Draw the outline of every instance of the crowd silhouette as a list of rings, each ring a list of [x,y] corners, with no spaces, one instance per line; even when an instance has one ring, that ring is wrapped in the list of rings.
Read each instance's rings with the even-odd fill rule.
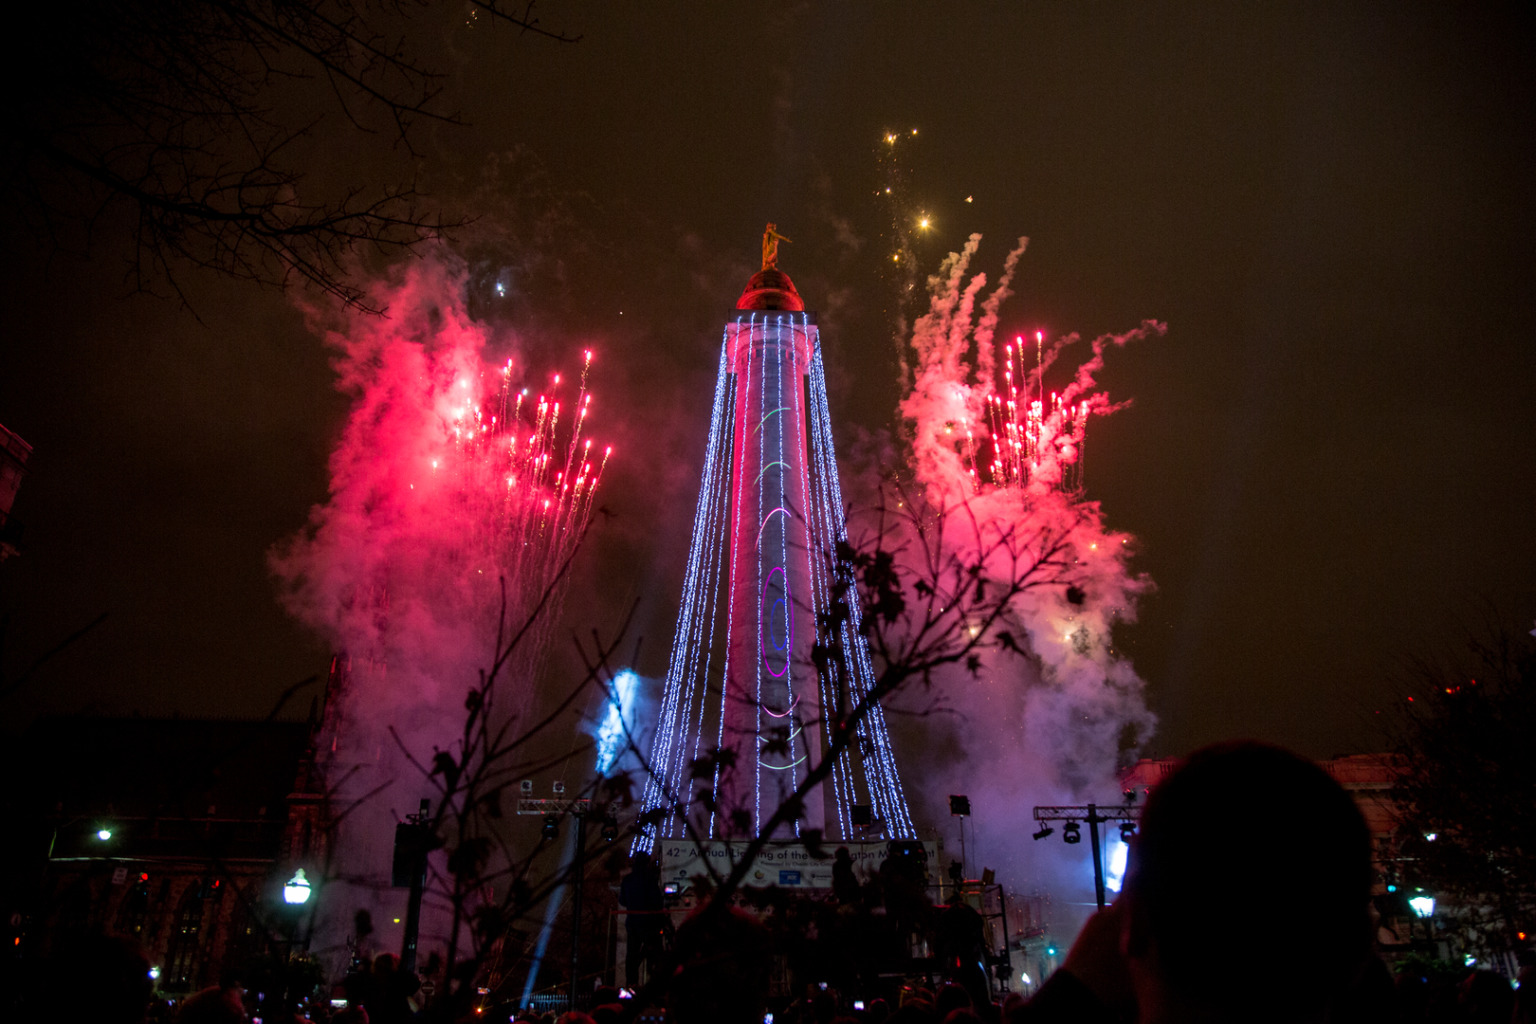
[[[738,905],[707,905],[673,930],[655,862],[636,855],[618,889],[628,943],[624,976],[639,992],[600,987],[585,1000],[586,1011],[535,1013],[512,1004],[424,1002],[421,980],[389,953],[357,961],[327,1000],[276,999],[256,1006],[236,973],[176,1004],[152,1000],[147,963],[128,940],[93,935],[61,945],[36,977],[37,994],[24,1002],[24,1021],[203,1024],[261,1020],[270,1024],[396,1024],[412,1021],[523,1021],[529,1024],[1149,1024],[1332,1024],[1536,1024],[1536,988],[1525,965],[1517,984],[1493,971],[1431,972],[1414,963],[1394,974],[1373,947],[1371,836],[1353,799],[1316,764],[1275,746],[1243,741],[1209,747],[1193,754],[1153,790],[1142,811],[1122,892],[1114,904],[1089,918],[1060,967],[1029,1000],[1018,993],[992,995],[981,914],[961,899],[936,907],[928,899],[922,858],[894,853],[861,885],[846,848],[833,854],[831,892],[811,900],[774,889],[738,892]],[[920,933],[933,953],[929,970],[904,976],[888,971]]]

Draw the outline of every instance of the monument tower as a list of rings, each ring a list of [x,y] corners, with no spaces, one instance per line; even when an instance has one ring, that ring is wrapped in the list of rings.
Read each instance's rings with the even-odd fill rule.
[[[873,672],[856,605],[845,616],[831,614],[838,583],[852,569],[836,557],[838,542],[846,540],[845,513],[835,458],[818,329],[789,276],[777,268],[778,243],[787,240],[770,223],[764,235],[762,269],[751,277],[725,326],[706,454],[672,653],[651,753],[643,810],[662,810],[660,821],[641,834],[636,847],[649,851],[658,837],[683,837],[686,817],[705,838],[746,838],[763,832],[772,816],[831,747],[837,722],[861,704],[873,685]],[[896,839],[916,836],[878,702],[854,725],[852,741],[836,758],[829,777],[805,796],[802,813],[773,830],[782,839],[820,828],[828,839]],[[735,751],[734,762],[710,757],[715,749]],[[712,794],[712,800],[695,800],[701,790]],[[697,764],[711,765],[699,778]]]

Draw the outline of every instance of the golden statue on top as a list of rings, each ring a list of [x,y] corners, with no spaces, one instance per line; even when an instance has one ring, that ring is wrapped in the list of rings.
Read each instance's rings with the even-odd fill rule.
[[[762,270],[777,269],[778,245],[780,241],[788,243],[793,241],[776,232],[776,224],[771,222],[766,225],[762,245]]]

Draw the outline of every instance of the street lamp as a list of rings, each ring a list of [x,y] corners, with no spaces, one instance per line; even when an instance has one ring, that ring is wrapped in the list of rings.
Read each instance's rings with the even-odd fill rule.
[[[1435,900],[1433,896],[1420,891],[1407,899],[1407,903],[1416,915],[1422,919],[1426,919],[1434,915],[1435,905]]]
[[[312,890],[311,883],[306,879],[304,869],[300,868],[295,871],[294,876],[285,883],[283,889],[283,896],[285,903],[296,906],[305,904],[310,897]]]

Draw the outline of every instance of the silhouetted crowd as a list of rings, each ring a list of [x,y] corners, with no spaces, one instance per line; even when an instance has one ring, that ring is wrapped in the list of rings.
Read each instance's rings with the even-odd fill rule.
[[[1474,969],[1457,978],[1412,968],[1394,976],[1373,950],[1370,902],[1373,875],[1370,834],[1352,798],[1318,766],[1279,748],[1236,742],[1199,750],[1154,789],[1144,808],[1120,898],[1088,920],[1062,965],[1029,1000],[1014,992],[997,1002],[989,994],[982,918],[962,901],[936,908],[927,902],[923,865],[904,857],[889,856],[877,876],[861,886],[845,849],[834,857],[832,899],[808,900],[773,890],[740,893],[740,899],[758,901],[752,913],[719,902],[707,904],[674,930],[663,904],[656,865],[636,857],[620,888],[629,945],[625,978],[653,977],[635,996],[609,987],[593,993],[590,1012],[531,1014],[512,1005],[481,1005],[457,1011],[458,1020],[572,1024],[1199,1024],[1212,1021],[1272,1024],[1536,1024],[1536,984],[1525,966],[1517,989],[1495,972]],[[265,1024],[392,1024],[456,1016],[418,1016],[414,999],[422,983],[387,954],[359,964],[339,983],[345,1007],[316,1006],[307,1018],[293,1005],[266,1005],[253,1014],[236,975],[159,1013],[170,1024],[221,1024],[260,1019]],[[31,1005],[27,1020],[141,1024],[149,1014],[147,965],[125,942],[97,937],[52,965],[38,980],[47,1000]],[[914,933],[925,936],[945,977],[938,985],[890,977],[888,966]],[[794,999],[769,1001],[769,990],[787,985]]]

